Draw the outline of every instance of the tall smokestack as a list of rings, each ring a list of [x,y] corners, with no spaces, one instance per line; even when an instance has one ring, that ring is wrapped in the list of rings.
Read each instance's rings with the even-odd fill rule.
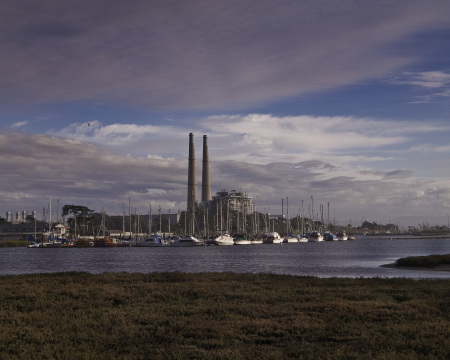
[[[210,184],[209,163],[208,147],[207,142],[207,135],[203,135],[203,150],[202,173],[202,202],[204,203],[211,200],[211,188]]]
[[[197,204],[197,184],[196,180],[195,161],[195,156],[193,136],[191,132],[189,135],[189,152],[188,175],[188,185],[187,208],[188,211],[192,211],[193,207]]]

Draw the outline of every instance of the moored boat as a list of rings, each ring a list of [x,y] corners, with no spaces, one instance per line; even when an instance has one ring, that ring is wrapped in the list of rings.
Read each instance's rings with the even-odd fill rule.
[[[246,235],[238,235],[234,240],[235,245],[250,245],[251,243],[250,239],[248,239]]]
[[[186,236],[174,240],[169,243],[169,246],[178,247],[182,247],[199,246],[203,246],[204,242],[199,240],[193,236]]]
[[[222,234],[213,239],[213,243],[217,245],[222,245],[220,246],[227,245],[234,245],[234,241],[233,237],[228,234]]]
[[[61,247],[63,244],[62,242],[57,240],[53,240],[53,241],[46,242],[40,245],[40,247],[49,248]]]
[[[116,245],[111,238],[107,237],[102,237],[104,238],[95,238],[94,241],[93,246],[96,247],[116,247]]]
[[[323,235],[323,239],[326,241],[337,241],[338,239],[338,237],[336,235],[329,232],[325,232]]]
[[[259,237],[255,238],[250,239],[250,243],[253,244],[261,244],[263,243],[263,239]]]
[[[279,234],[278,232],[273,232],[269,233],[264,243],[269,244],[281,244],[283,240]]]
[[[343,241],[349,240],[348,239],[348,235],[343,231],[337,233],[338,240]]]
[[[166,246],[169,244],[164,243],[162,237],[163,236],[159,233],[155,233],[157,234],[151,234],[146,240],[139,242],[136,243],[136,246],[141,247],[155,247]]]
[[[290,234],[283,239],[283,243],[297,243],[299,242],[298,238],[291,234]]]
[[[75,247],[91,247],[93,245],[90,239],[80,238],[79,238],[75,240],[72,246]]]
[[[302,235],[300,235],[298,241],[298,242],[303,243],[309,242],[308,241],[308,236],[304,234]]]
[[[308,234],[308,242],[320,242],[324,241],[323,235],[320,233],[316,231],[314,231]]]

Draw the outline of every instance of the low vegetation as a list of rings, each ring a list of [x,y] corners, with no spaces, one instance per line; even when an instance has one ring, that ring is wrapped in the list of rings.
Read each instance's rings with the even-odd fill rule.
[[[1,240],[0,243],[0,247],[25,247],[30,244],[30,242],[26,240]]]
[[[409,257],[401,258],[396,261],[396,266],[401,267],[435,267],[441,265],[450,265],[450,254],[443,255],[437,255],[421,256]]]
[[[266,359],[450,359],[450,280],[376,279],[323,279],[293,276],[220,273],[192,274],[174,272],[170,273],[133,274],[122,273],[97,275],[85,273],[40,274],[0,277],[0,359]]]

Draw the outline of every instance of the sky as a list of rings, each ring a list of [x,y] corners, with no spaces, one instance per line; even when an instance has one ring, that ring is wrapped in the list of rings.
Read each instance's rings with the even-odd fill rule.
[[[37,211],[40,218],[44,208],[73,204],[114,215],[130,210],[146,215],[150,209],[175,212],[186,208],[189,133],[194,133],[198,190],[201,196],[202,136],[208,135],[212,195],[223,189],[243,191],[253,198],[258,211],[281,215],[282,199],[288,199],[290,215],[310,211],[313,197],[315,213],[323,205],[335,224],[360,226],[363,221],[406,226],[448,225],[450,206],[450,2],[446,0],[294,0],[199,0],[183,1],[137,0],[123,1],[101,0],[0,0],[0,216],[19,211]]]

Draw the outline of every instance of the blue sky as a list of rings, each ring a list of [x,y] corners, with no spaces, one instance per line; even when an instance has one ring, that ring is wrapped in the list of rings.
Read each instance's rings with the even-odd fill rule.
[[[3,1],[0,17],[0,123],[1,211],[43,210],[51,198],[63,204],[81,204],[98,211],[103,207],[109,214],[120,214],[129,197],[137,212],[146,213],[150,204],[168,212],[186,207],[188,133],[195,133],[198,182],[200,187],[202,135],[208,135],[209,143],[212,190],[240,189],[254,198],[260,211],[281,212],[281,199],[289,196],[290,214],[300,211],[302,200],[307,208],[312,195],[316,204],[329,205],[336,223],[359,225],[362,218],[382,223],[397,222],[402,225],[447,224],[450,207],[450,123],[448,119],[450,107],[450,2],[441,0],[419,1],[210,1],[145,1],[113,2],[105,0],[75,1]]]

